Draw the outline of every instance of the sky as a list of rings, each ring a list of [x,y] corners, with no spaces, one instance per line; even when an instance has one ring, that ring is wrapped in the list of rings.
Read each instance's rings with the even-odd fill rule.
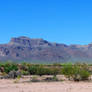
[[[68,44],[90,44],[88,43],[92,42],[92,0],[0,0],[0,43],[8,43],[12,37],[26,36],[32,38],[42,38],[51,42],[63,43]]]

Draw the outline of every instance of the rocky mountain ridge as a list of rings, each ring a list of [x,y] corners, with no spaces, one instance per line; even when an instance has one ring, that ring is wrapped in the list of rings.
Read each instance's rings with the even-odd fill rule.
[[[0,44],[0,61],[4,61],[8,60],[15,61],[25,61],[32,62],[36,61],[47,62],[53,63],[51,62],[64,62],[73,61],[71,62],[80,61],[91,61],[92,59],[92,44],[84,45],[68,45],[64,44],[52,43],[47,41],[43,39],[33,39],[23,36],[16,38],[12,38],[9,43],[5,44]]]

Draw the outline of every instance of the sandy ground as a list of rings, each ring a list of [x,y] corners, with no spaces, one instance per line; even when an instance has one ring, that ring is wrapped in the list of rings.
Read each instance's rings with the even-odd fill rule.
[[[92,92],[92,82],[73,82],[69,81],[55,82],[45,82],[31,83],[26,83],[28,82],[22,83],[14,83],[14,80],[10,80],[2,79],[4,80],[0,80],[0,92]]]

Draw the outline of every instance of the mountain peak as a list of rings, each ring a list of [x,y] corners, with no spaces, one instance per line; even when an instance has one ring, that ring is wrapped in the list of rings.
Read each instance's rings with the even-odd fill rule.
[[[17,40],[30,40],[30,38],[25,36],[21,36],[19,37],[15,37],[11,38],[11,42]]]
[[[30,39],[30,38],[25,36],[21,36],[17,38],[24,39]]]
[[[46,45],[46,47],[49,43],[49,42],[45,40],[40,38],[38,39],[32,39],[28,37],[24,36],[20,36],[20,37],[15,38],[17,37],[11,38],[11,39],[9,43],[11,45],[16,45],[29,46],[37,46]]]
[[[23,36],[21,36],[19,37],[15,38],[17,37],[11,38],[11,39],[9,43],[10,44],[12,45],[13,44],[19,45],[17,44],[26,45],[27,44],[28,45],[31,39],[29,37]]]

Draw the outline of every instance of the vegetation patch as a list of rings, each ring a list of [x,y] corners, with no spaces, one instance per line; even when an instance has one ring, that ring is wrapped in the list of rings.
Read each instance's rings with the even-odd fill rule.
[[[42,77],[40,76],[47,75],[51,75],[54,77],[50,78],[46,78],[45,81],[58,81],[57,75],[63,75],[70,80],[79,81],[89,80],[90,77],[92,73],[92,66],[90,65],[77,63],[75,64],[68,63],[70,64],[55,64],[49,65],[35,64],[25,63],[19,64],[7,62],[8,63],[0,63],[0,78],[17,78],[18,76],[22,77],[20,76],[31,75],[29,76],[34,75],[34,76],[36,75]],[[35,77],[31,80],[36,81],[37,81],[37,80]]]
[[[84,64],[73,64],[75,65],[69,64],[67,64],[63,66],[62,70],[62,74],[63,74],[70,80],[79,81],[88,80],[91,75],[91,74],[88,69],[88,66]]]

